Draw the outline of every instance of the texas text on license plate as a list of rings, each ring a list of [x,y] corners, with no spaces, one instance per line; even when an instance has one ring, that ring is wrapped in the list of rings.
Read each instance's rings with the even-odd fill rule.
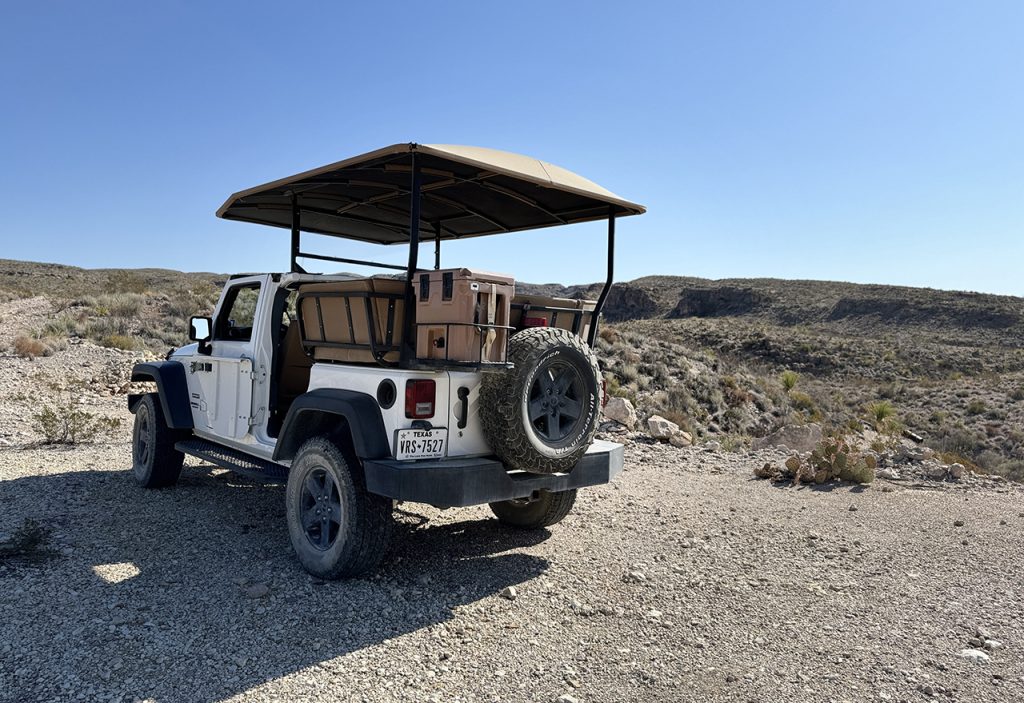
[[[436,458],[443,457],[445,453],[448,429],[431,429],[427,430],[413,429],[406,429],[396,431],[395,457],[400,460],[413,459]]]

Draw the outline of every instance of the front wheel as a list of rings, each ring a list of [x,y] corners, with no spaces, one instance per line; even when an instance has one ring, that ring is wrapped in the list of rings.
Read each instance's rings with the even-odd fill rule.
[[[159,488],[171,486],[177,482],[183,466],[184,454],[174,449],[174,444],[184,434],[168,427],[157,394],[147,394],[140,401],[135,410],[132,445],[133,465],[133,472],[138,483],[145,488]]]
[[[346,458],[338,447],[327,438],[315,438],[308,441],[299,449],[289,471],[286,493],[286,511],[290,540],[300,563],[311,574],[326,579],[356,576],[374,569],[381,561],[386,550],[393,522],[392,500],[367,492],[361,470]]]
[[[564,519],[571,510],[575,502],[577,491],[572,489],[566,491],[554,492],[542,491],[537,498],[507,500],[488,504],[492,511],[501,523],[522,529],[539,529],[556,524]]]

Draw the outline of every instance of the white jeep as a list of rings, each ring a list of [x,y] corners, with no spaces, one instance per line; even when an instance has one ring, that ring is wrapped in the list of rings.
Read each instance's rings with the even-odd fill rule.
[[[609,482],[623,467],[622,445],[594,440],[603,395],[594,346],[602,306],[611,288],[615,219],[645,210],[564,169],[523,156],[475,147],[399,144],[231,195],[217,213],[219,217],[291,229],[291,265],[289,273],[234,276],[226,285],[212,316],[190,319],[190,345],[170,352],[165,361],[135,365],[132,380],[155,382],[157,392],[129,396],[129,409],[134,413],[133,470],[138,482],[151,489],[175,484],[186,454],[259,479],[286,483],[286,513],[291,542],[303,567],[324,579],[355,575],[374,568],[385,554],[395,500],[451,507],[489,503],[499,521],[532,530],[560,522],[572,507],[577,488]],[[608,221],[608,277],[597,302],[516,294],[512,277],[464,269],[440,269],[441,241],[596,220]],[[397,266],[312,253],[300,248],[300,231],[375,243],[409,245],[408,265]],[[399,269],[400,275],[365,277],[306,273],[298,259]],[[434,243],[434,268],[419,268],[421,244]]]

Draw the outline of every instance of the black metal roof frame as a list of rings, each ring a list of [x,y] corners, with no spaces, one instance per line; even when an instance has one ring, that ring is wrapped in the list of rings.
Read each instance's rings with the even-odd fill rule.
[[[606,281],[598,300],[587,342],[594,346],[600,313],[613,281],[615,218],[646,212],[642,206],[632,203],[573,173],[547,163],[509,153],[470,147],[424,146],[410,143],[395,145],[233,194],[216,213],[219,217],[291,229],[291,271],[304,272],[297,260],[303,258],[407,271],[405,301],[408,310],[414,302],[413,277],[418,268],[418,252],[422,232],[435,241],[435,268],[440,268],[440,241],[608,219],[608,267]],[[344,258],[301,251],[300,236],[304,232],[382,244],[410,244],[407,266]],[[401,367],[415,367],[413,315],[406,315]]]

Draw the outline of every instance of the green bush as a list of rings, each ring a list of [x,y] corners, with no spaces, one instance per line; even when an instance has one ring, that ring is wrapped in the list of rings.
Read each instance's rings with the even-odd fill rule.
[[[870,417],[877,426],[895,415],[895,409],[889,400],[884,400],[869,405],[867,409]]]
[[[138,348],[138,340],[130,336],[118,334],[113,334],[102,338],[99,342],[100,346],[124,350],[134,350]]]
[[[781,374],[780,379],[784,389],[788,392],[794,389],[799,379],[799,375],[795,372],[791,370],[786,370]]]
[[[794,391],[789,394],[791,406],[796,410],[805,414],[808,419],[813,421],[820,420],[822,416],[820,411],[816,403],[812,397],[806,393]]]
[[[977,415],[982,414],[987,410],[987,406],[983,400],[971,400],[966,407],[966,412],[970,415]]]
[[[97,302],[96,311],[116,317],[127,318],[136,317],[142,308],[145,299],[143,295],[136,293],[120,293],[100,296]]]
[[[120,418],[106,418],[87,411],[81,407],[80,395],[82,386],[57,390],[54,399],[45,403],[40,411],[33,415],[36,429],[43,435],[47,444],[74,444],[93,441],[101,434],[111,432],[120,427],[121,422]]]

